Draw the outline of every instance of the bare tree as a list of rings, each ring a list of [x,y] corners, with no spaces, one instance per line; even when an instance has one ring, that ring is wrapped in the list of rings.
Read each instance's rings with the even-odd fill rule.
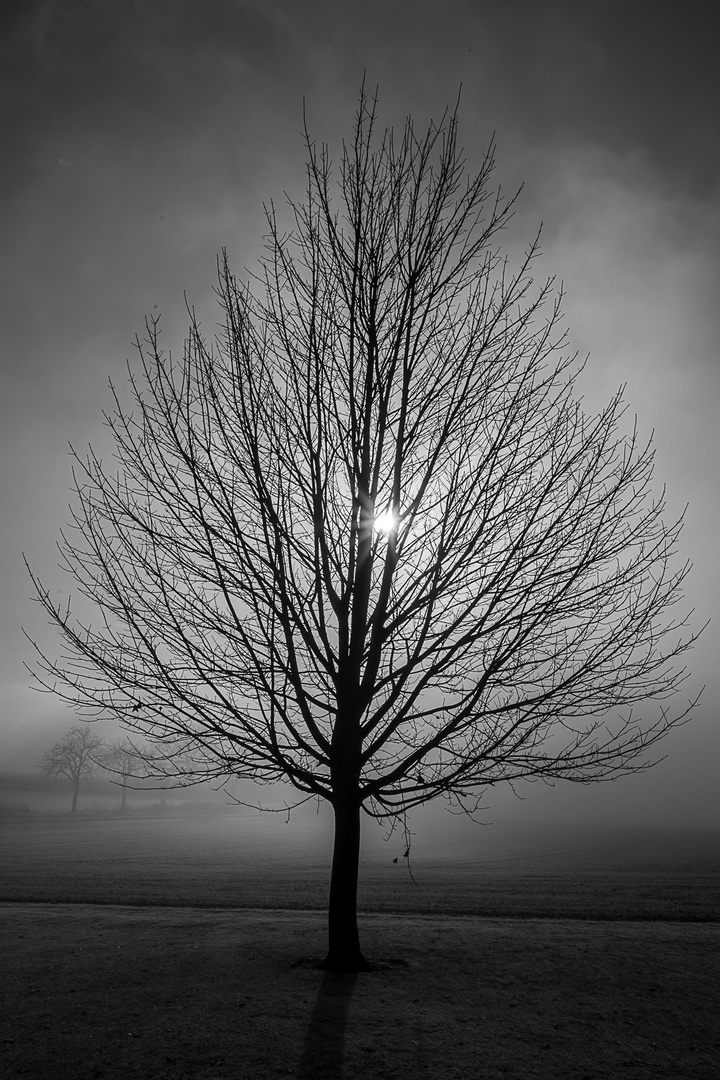
[[[121,803],[120,808],[121,812],[125,812],[128,781],[136,774],[138,767],[138,761],[142,759],[141,753],[132,745],[128,739],[121,738],[115,740],[106,746],[103,752],[101,760],[102,766],[105,770],[114,774],[119,778],[118,782],[121,787]]]
[[[139,346],[140,371],[130,376],[134,412],[119,402],[107,419],[121,467],[113,476],[94,453],[76,461],[74,535],[63,536],[62,559],[102,621],[92,626],[76,619],[34,578],[39,599],[64,636],[68,655],[62,663],[43,658],[37,675],[71,702],[163,743],[166,776],[287,781],[305,795],[330,800],[335,816],[327,968],[364,968],[356,920],[360,813],[401,822],[408,810],[438,796],[470,813],[486,786],[528,779],[599,780],[648,767],[653,745],[689,712],[688,701],[671,713],[665,703],[685,678],[680,660],[695,638],[675,609],[688,566],[674,564],[681,522],[664,523],[663,495],[652,496],[653,450],[622,428],[621,392],[596,416],[585,416],[572,390],[580,367],[566,349],[553,281],[534,286],[537,238],[512,272],[496,244],[515,202],[489,189],[495,154],[490,145],[477,175],[468,177],[457,137],[457,109],[419,135],[409,119],[400,138],[376,132],[376,102],[362,94],[351,142],[343,147],[336,182],[328,151],[307,136],[307,190],[303,203],[289,202],[293,228],[287,233],[270,205],[266,254],[258,274],[241,285],[221,259],[218,292],[224,328],[209,345],[193,314],[182,360],[165,355],[154,318]]]
[[[83,777],[89,778],[95,770],[104,748],[103,740],[88,725],[77,725],[67,731],[47,750],[41,756],[38,766],[46,778],[63,776],[73,784],[72,813],[76,813],[81,781]]]

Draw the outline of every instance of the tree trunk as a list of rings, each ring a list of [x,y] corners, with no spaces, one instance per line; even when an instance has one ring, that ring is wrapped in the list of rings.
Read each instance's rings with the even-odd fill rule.
[[[79,775],[74,781],[73,794],[71,813],[76,814],[79,793],[80,781]]]
[[[126,808],[126,777],[123,775],[121,806],[120,808],[121,812],[124,812]]]
[[[349,972],[370,970],[370,966],[363,956],[360,948],[357,921],[357,892],[360,840],[360,803],[353,793],[339,793],[333,801],[335,820],[335,829],[329,905],[329,952],[320,967],[326,970]]]

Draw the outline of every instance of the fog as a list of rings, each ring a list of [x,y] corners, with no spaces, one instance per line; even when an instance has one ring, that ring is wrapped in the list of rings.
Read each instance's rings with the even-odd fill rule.
[[[715,40],[701,12],[661,23],[647,6],[461,2],[279,3],[177,3],[169,20],[163,7],[130,2],[95,5],[38,1],[4,13],[0,65],[6,167],[2,170],[2,367],[0,485],[0,772],[30,772],[38,756],[75,719],[52,696],[33,693],[23,664],[33,658],[20,626],[54,655],[59,645],[31,601],[22,551],[58,597],[71,585],[55,565],[54,543],[67,520],[71,481],[67,444],[109,452],[100,414],[109,407],[108,378],[123,386],[132,339],[148,313],[162,313],[166,345],[179,349],[186,327],[184,291],[211,328],[215,323],[212,290],[217,252],[225,245],[235,270],[252,267],[260,251],[264,201],[302,194],[304,160],[301,133],[303,96],[312,133],[335,148],[350,129],[360,79],[380,86],[380,119],[398,125],[410,111],[420,126],[454,100],[462,81],[461,134],[471,168],[496,132],[499,180],[507,191],[526,183],[506,244],[513,258],[543,221],[544,272],[564,282],[571,347],[591,356],[579,384],[589,409],[602,405],[621,382],[627,384],[628,423],[636,412],[641,434],[655,433],[658,484],[666,483],[669,514],[687,513],[681,553],[695,564],[686,592],[698,626],[716,616],[720,585],[717,566],[720,375],[717,297],[720,272]],[[688,660],[693,674],[687,695],[707,686],[691,722],[671,734],[658,751],[668,758],[648,773],[590,787],[533,785],[487,792],[483,821],[552,828],[558,823],[715,827],[720,824],[717,629],[712,622]],[[485,829],[446,815],[440,805],[415,814],[411,828],[435,841],[451,835],[472,848]]]

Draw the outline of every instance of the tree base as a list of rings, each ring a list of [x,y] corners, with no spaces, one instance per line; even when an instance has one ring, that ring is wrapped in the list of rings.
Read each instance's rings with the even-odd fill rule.
[[[369,972],[374,968],[364,957],[360,952],[350,956],[344,955],[334,955],[330,953],[316,966],[322,970],[343,973]]]

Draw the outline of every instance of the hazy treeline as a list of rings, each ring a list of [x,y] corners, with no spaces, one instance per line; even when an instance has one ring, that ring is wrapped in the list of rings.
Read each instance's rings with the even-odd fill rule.
[[[152,807],[167,811],[185,808],[196,812],[203,807],[232,808],[233,802],[226,791],[203,784],[171,791],[168,787],[161,788],[143,776],[142,764],[155,751],[125,738],[106,739],[100,736],[91,725],[79,724],[65,730],[36,760],[34,773],[0,775],[0,813],[6,815],[28,814],[36,810],[58,809],[54,797],[57,791],[71,789],[70,813],[76,813],[82,800],[93,809],[107,809],[107,797],[119,800],[115,808],[121,812],[134,809],[148,810]]]

